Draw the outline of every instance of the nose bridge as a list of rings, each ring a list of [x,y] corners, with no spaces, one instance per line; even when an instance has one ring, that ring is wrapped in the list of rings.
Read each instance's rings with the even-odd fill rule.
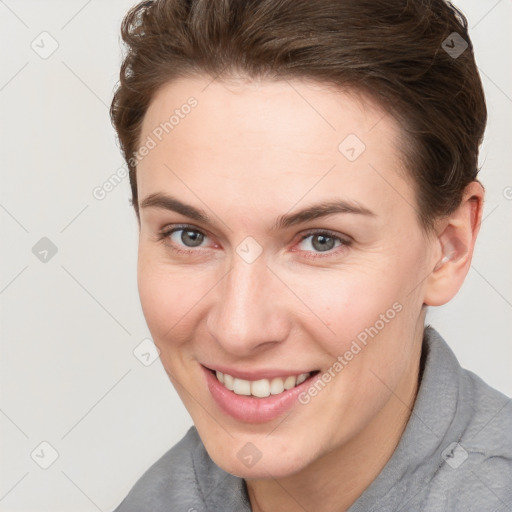
[[[223,347],[227,351],[241,355],[247,353],[261,344],[280,341],[286,334],[285,320],[278,305],[278,298],[279,294],[275,293],[276,278],[266,265],[264,258],[260,256],[254,261],[249,263],[234,253],[232,266],[226,277],[220,285],[215,304],[209,314],[207,323],[209,332]]]

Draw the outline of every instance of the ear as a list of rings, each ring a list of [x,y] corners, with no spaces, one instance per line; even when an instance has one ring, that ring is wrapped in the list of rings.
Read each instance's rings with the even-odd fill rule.
[[[436,246],[433,252],[434,263],[432,272],[426,280],[424,299],[424,304],[431,306],[439,306],[445,304],[454,297],[462,285],[470,267],[475,244],[482,218],[484,190],[479,181],[473,181],[465,188],[462,201],[457,210],[443,220],[434,241]]]

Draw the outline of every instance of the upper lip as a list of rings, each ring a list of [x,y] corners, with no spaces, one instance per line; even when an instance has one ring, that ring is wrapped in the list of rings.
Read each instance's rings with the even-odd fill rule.
[[[280,377],[297,376],[301,374],[317,371],[308,369],[298,370],[282,369],[270,368],[260,369],[242,370],[220,365],[202,365],[209,370],[218,371],[224,374],[227,374],[240,379],[254,381],[264,379],[269,379]]]

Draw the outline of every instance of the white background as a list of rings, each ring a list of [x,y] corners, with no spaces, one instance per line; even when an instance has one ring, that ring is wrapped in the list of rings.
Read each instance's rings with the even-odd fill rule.
[[[126,0],[0,0],[0,128],[1,162],[0,212],[1,234],[0,294],[1,306],[0,511],[113,511],[143,471],[183,436],[192,422],[158,361],[146,368],[132,352],[149,335],[139,304],[136,285],[137,224],[129,202],[130,192],[127,178],[100,202],[91,193],[123,165],[108,113],[121,58],[118,27],[125,12],[134,2]],[[512,396],[512,188],[512,95],[511,51],[512,47],[512,2],[508,0],[460,0],[456,3],[466,13],[488,101],[489,123],[482,152],[481,179],[488,190],[483,223],[472,267],[461,292],[449,305],[430,311],[428,320],[447,339],[462,364],[505,393]],[[43,237],[49,238],[59,251],[45,263],[36,258],[31,248]],[[50,49],[53,39],[59,46],[46,60],[31,47],[32,41],[41,53]],[[47,441],[59,455],[47,470],[38,465],[51,462],[52,449],[40,442]]]

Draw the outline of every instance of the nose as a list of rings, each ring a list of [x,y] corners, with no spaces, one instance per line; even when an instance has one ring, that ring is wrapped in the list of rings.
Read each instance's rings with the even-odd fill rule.
[[[290,319],[286,313],[285,303],[287,299],[285,285],[267,266],[263,256],[251,263],[246,262],[235,254],[232,266],[222,281],[216,287],[213,306],[209,310],[206,324],[208,332],[221,346],[225,353],[240,357],[247,356],[259,351],[265,346],[269,347],[281,342],[287,338],[290,327]]]

